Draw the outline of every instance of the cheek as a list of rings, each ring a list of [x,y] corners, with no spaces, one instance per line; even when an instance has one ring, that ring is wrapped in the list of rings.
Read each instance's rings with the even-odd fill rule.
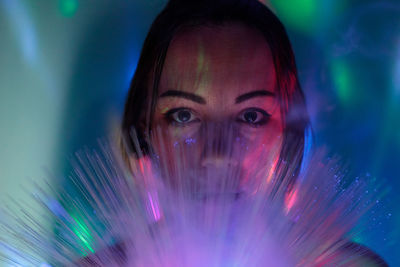
[[[283,131],[282,121],[280,116],[272,116],[269,121],[266,125],[261,127],[250,129],[247,127],[242,127],[245,129],[241,129],[241,133],[247,145],[250,154],[259,154],[263,151],[270,151],[274,149],[278,149],[280,148]]]
[[[247,147],[242,163],[243,176],[241,182],[242,189],[246,191],[254,191],[263,183],[269,181],[274,172],[276,163],[278,162],[283,140],[283,128],[280,116],[274,117],[273,116],[267,125],[261,129],[257,128],[251,133],[247,133]]]
[[[184,169],[189,168],[199,163],[201,153],[200,144],[198,137],[199,126],[197,125],[182,127],[170,125],[163,117],[154,119],[151,144],[156,154],[160,156],[160,162],[162,167],[167,173],[169,177],[171,177],[178,172],[184,171]],[[176,182],[172,180],[171,183],[173,184]]]
[[[167,154],[166,156],[171,155],[175,153],[180,153],[179,150],[191,148],[199,143],[197,139],[198,139],[198,134],[197,134],[199,130],[197,125],[182,127],[178,127],[170,125],[166,122],[161,122],[153,128],[155,133],[156,133],[153,137],[152,144],[157,151],[166,150]]]

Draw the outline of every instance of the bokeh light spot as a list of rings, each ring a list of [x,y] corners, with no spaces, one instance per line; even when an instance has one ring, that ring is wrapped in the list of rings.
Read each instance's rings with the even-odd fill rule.
[[[353,86],[352,79],[351,71],[348,64],[345,61],[341,60],[336,60],[332,62],[332,76],[338,99],[339,99],[340,103],[344,105],[348,105],[352,103],[351,102],[353,98],[353,94],[354,94],[352,86]]]
[[[280,0],[269,0],[272,7],[276,12],[279,17],[286,25],[290,27],[304,32],[308,32],[314,29],[316,25],[315,21],[318,19],[318,11],[317,3],[320,1],[314,0],[288,0],[284,1]]]
[[[76,12],[78,8],[78,0],[60,0],[59,2],[59,6],[61,14],[64,16],[68,17],[72,17]]]

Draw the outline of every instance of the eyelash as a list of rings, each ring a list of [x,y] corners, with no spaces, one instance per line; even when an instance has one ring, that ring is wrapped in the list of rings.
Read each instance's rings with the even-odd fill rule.
[[[252,127],[257,127],[267,124],[271,116],[272,115],[268,113],[264,110],[259,108],[249,108],[240,112],[238,118],[235,120],[240,123],[244,123],[251,126]],[[186,122],[178,122],[174,117],[174,115],[178,113],[180,111],[187,111],[192,115],[195,113],[189,108],[183,107],[179,107],[181,108],[174,108],[166,112],[164,115],[165,118],[169,124],[176,126],[184,127],[192,123],[198,122],[201,120],[197,118],[193,120]],[[239,118],[244,115],[247,112],[255,112],[259,113],[263,116],[258,122],[252,123],[247,122],[246,120],[242,118],[243,119]]]
[[[183,127],[194,122],[198,122],[199,120],[200,119],[196,119],[192,121],[186,122],[181,122],[175,121],[177,120],[173,118],[174,114],[180,111],[182,111],[186,110],[190,112],[190,114],[193,114],[192,110],[189,108],[182,107],[180,108],[174,108],[165,113],[164,116],[168,123],[175,126],[179,126]]]
[[[268,122],[271,116],[271,114],[270,114],[264,110],[259,108],[248,108],[240,112],[239,116],[243,116],[246,112],[254,112],[261,113],[263,117],[258,122],[254,123],[250,123],[242,119],[237,118],[239,119],[235,120],[238,122],[247,124],[253,127],[256,127],[264,125]]]

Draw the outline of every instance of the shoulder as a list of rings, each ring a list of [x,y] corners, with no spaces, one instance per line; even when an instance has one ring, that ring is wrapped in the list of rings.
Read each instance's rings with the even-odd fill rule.
[[[363,245],[352,242],[348,242],[340,248],[341,259],[343,259],[343,266],[366,267],[387,267],[388,265],[381,257],[370,249]]]

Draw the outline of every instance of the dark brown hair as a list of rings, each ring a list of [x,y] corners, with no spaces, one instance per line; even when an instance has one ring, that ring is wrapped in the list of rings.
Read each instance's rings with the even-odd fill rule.
[[[149,139],[150,124],[154,110],[158,93],[158,87],[168,48],[173,37],[181,30],[186,27],[221,25],[228,23],[240,23],[257,30],[264,36],[271,50],[276,72],[278,98],[281,104],[281,110],[284,126],[284,137],[283,144],[278,165],[281,175],[286,175],[289,170],[298,172],[302,163],[306,131],[309,125],[309,120],[306,108],[304,96],[299,83],[294,54],[286,30],[278,18],[264,5],[256,0],[171,0],[157,17],[151,27],[143,46],[137,68],[131,83],[129,93],[126,101],[122,124],[122,131],[126,144],[126,155],[138,155],[130,135],[131,130],[135,128],[140,145],[141,153],[146,154],[152,149]],[[278,184],[278,187],[283,186],[289,187],[295,179],[294,177],[288,184]]]

